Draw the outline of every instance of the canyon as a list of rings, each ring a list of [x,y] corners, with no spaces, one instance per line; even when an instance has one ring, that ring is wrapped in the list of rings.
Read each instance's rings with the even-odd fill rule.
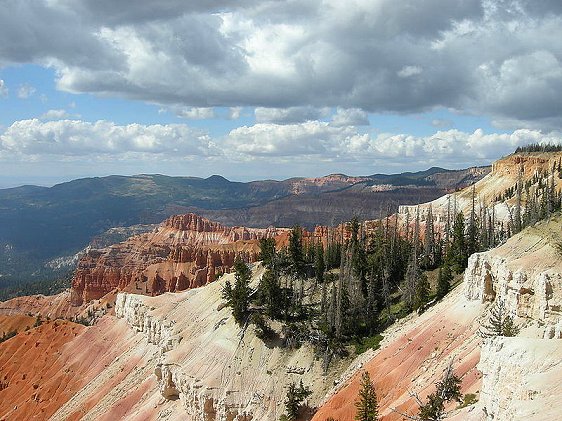
[[[361,373],[368,370],[377,392],[380,413],[385,421],[399,420],[415,414],[418,406],[415,395],[424,400],[450,364],[462,380],[461,393],[475,395],[475,401],[463,408],[454,403],[447,408],[451,420],[557,420],[560,410],[562,362],[562,256],[560,252],[562,216],[558,214],[525,229],[494,249],[471,255],[462,279],[445,298],[420,314],[412,313],[385,329],[379,348],[336,360],[326,373],[312,347],[306,344],[294,349],[281,346],[281,325],[273,321],[274,339],[260,340],[254,325],[238,326],[223,301],[222,291],[226,281],[235,282],[231,269],[236,258],[252,265],[251,287],[255,288],[265,272],[259,260],[259,239],[272,238],[280,248],[287,244],[289,229],[230,227],[192,213],[170,216],[164,222],[119,243],[86,251],[79,261],[70,289],[53,297],[20,297],[0,303],[0,332],[18,329],[18,334],[0,344],[0,419],[167,420],[183,419],[220,421],[279,420],[289,383],[302,381],[312,389],[306,404],[317,411],[311,420],[353,420]],[[489,175],[475,171],[478,206],[494,206],[499,223],[507,220],[515,205],[513,197],[493,202],[520,179],[529,180],[539,172],[549,171],[562,157],[560,153],[511,155],[495,163]],[[451,202],[467,216],[472,204],[473,189],[469,187],[415,207],[401,206],[396,217],[400,223],[420,211],[423,227],[431,205],[435,225],[443,227]],[[501,302],[521,329],[516,338],[486,337],[481,334],[494,305]],[[323,226],[304,232],[305,243],[325,242],[334,236],[344,240],[349,235],[344,224],[330,228]],[[91,327],[70,321],[90,314]],[[379,221],[364,223],[365,233],[375,230]],[[310,187],[304,182],[295,185],[296,193]],[[33,326],[38,313],[44,318],[39,326]],[[335,177],[334,182],[343,183],[352,181]]]

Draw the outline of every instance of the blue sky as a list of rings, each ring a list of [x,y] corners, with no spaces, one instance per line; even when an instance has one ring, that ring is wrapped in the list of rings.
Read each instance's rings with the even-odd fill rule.
[[[127,2],[52,0],[8,0],[0,15],[0,188],[29,183],[48,185],[77,177],[158,172],[172,175],[207,176],[218,173],[235,180],[323,175],[337,171],[355,175],[423,169],[434,165],[453,168],[487,164],[522,144],[533,142],[560,142],[561,118],[562,58],[562,9],[557,2],[503,1],[499,6],[487,1],[424,1],[357,0],[345,5],[335,1],[245,1],[235,5],[221,1],[197,4],[168,0],[156,7],[152,1]]]

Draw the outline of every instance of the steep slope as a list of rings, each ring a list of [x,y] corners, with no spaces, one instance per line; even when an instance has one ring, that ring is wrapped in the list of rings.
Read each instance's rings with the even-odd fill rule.
[[[235,323],[229,309],[222,306],[221,291],[226,280],[234,281],[230,274],[207,286],[174,294],[168,293],[155,297],[124,293],[118,295],[116,306],[117,317],[108,314],[102,317],[95,326],[86,327],[60,320],[47,323],[0,344],[0,368],[7,386],[0,390],[0,419],[26,420],[33,416],[37,419],[70,420],[154,420],[177,420],[182,419],[205,420],[276,420],[282,412],[287,385],[301,380],[314,391],[308,402],[313,406],[318,403],[344,365],[334,366],[328,376],[322,376],[321,362],[315,359],[313,350],[306,346],[293,350],[279,347],[277,342],[265,343],[256,337],[252,325],[242,330]],[[258,264],[254,271],[253,286],[263,271]]]
[[[558,245],[562,240],[562,216],[526,229],[496,249],[471,256],[462,284],[441,302],[420,316],[401,324],[402,328],[388,332],[389,338],[364,366],[374,380],[384,420],[402,419],[392,408],[411,414],[418,407],[408,391],[417,392],[422,398],[433,389],[431,385],[438,380],[448,363],[452,361],[455,372],[463,377],[463,392],[478,392],[480,399],[476,405],[458,412],[452,419],[461,420],[558,420],[560,411],[559,395],[562,369],[562,257],[558,251]],[[342,420],[351,420],[355,414],[354,401],[358,395],[359,371],[332,394],[313,419],[323,421],[330,416]],[[477,333],[482,323],[486,323],[492,300],[505,303],[507,310],[523,328],[518,338],[490,338],[482,340]]]
[[[357,371],[348,379],[342,381],[329,396],[325,403],[314,416],[313,420],[325,421],[330,416],[342,421],[354,419],[356,410],[354,405],[359,389],[360,376],[363,370],[367,370],[375,383],[381,413],[386,421],[404,419],[401,415],[392,411],[392,408],[407,414],[412,414],[417,407],[416,400],[408,392],[417,393],[422,399],[433,390],[433,383],[439,380],[450,361],[453,361],[455,372],[463,377],[462,393],[474,393],[480,389],[481,375],[476,369],[480,354],[480,339],[476,334],[480,324],[481,311],[479,304],[466,302],[463,296],[462,287],[459,287],[444,300],[420,316],[410,316],[384,333],[385,339],[381,344],[381,350],[371,352],[370,358],[363,356],[361,365],[353,364]]]

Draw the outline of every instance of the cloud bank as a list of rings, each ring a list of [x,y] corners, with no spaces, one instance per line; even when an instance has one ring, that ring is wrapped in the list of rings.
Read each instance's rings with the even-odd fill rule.
[[[33,119],[14,122],[0,136],[0,161],[11,163],[54,160],[64,161],[115,162],[128,160],[134,162],[140,172],[147,163],[191,160],[195,159],[201,164],[213,167],[213,172],[228,174],[240,163],[262,169],[286,162],[289,173],[298,162],[330,172],[351,167],[354,174],[366,174],[377,171],[403,170],[404,166],[422,168],[437,165],[459,168],[480,164],[487,164],[519,146],[539,142],[562,143],[562,134],[546,135],[536,130],[522,129],[507,133],[485,133],[480,129],[470,133],[452,129],[439,131],[429,137],[387,133],[362,133],[354,126],[337,126],[329,122],[313,121],[291,124],[262,123],[235,128],[225,136],[214,138],[204,131],[181,124],[159,125],[143,125],[139,124],[119,125],[104,120],[93,123],[77,120],[44,121]]]

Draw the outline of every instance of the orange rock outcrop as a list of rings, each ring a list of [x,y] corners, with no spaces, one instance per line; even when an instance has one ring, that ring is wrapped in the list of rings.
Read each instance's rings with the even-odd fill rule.
[[[71,301],[73,306],[79,306],[92,300],[97,299],[116,289],[154,295],[169,291],[174,292],[205,285],[223,273],[229,272],[238,258],[248,263],[256,262],[259,255],[259,239],[264,238],[277,238],[281,242],[286,241],[287,230],[275,228],[259,229],[240,227],[227,227],[190,213],[190,214],[171,216],[152,232],[135,236],[124,242],[99,250],[91,250],[80,260],[72,282]]]

